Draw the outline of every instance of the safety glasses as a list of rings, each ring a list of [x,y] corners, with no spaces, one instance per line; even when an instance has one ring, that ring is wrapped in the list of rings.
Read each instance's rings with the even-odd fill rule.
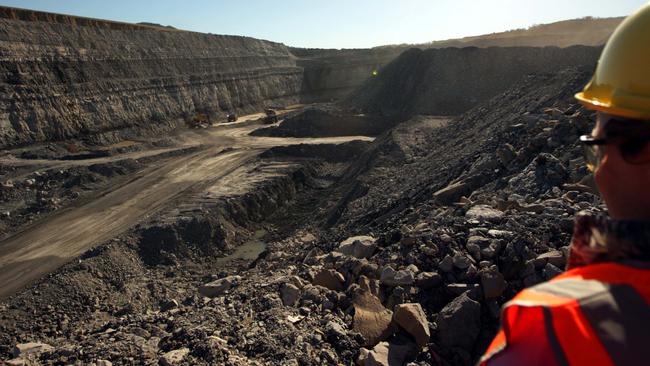
[[[596,139],[589,135],[580,135],[580,141],[583,145],[583,150],[585,161],[586,167],[590,172],[594,172],[599,165],[603,157],[603,153],[604,149],[600,146],[607,144],[607,139]]]
[[[599,116],[601,122],[604,126],[605,137],[601,138],[595,138],[590,135],[584,135],[580,137],[580,141],[583,145],[586,166],[589,171],[594,172],[597,168],[602,160],[604,153],[603,145],[615,145],[618,149],[623,159],[630,164],[645,164],[650,162],[650,158],[649,154],[640,154],[650,140],[650,123],[642,121],[623,119],[610,116],[604,114]]]

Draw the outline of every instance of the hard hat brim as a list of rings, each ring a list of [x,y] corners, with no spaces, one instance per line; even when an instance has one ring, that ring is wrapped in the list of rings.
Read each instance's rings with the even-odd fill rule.
[[[632,119],[650,120],[650,114],[641,113],[637,111],[624,108],[616,107],[604,102],[587,97],[584,92],[580,92],[575,94],[575,98],[584,106],[589,109],[598,111],[606,113],[612,115],[619,116]]]

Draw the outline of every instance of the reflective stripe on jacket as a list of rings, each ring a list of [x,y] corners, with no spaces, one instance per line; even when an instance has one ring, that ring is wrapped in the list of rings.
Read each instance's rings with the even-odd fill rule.
[[[573,269],[558,276],[552,280],[522,291],[511,301],[504,305],[502,313],[502,327],[479,363],[486,366],[504,365],[637,365],[650,364],[650,270],[616,263],[601,263]]]

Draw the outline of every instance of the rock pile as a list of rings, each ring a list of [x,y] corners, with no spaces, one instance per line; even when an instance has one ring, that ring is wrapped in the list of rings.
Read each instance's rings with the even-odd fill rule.
[[[82,196],[85,192],[105,188],[108,184],[113,183],[122,176],[142,168],[143,163],[133,159],[126,159],[113,162],[93,164],[86,166],[79,166],[57,167],[35,172],[27,175],[20,166],[7,165],[0,167],[0,233],[6,234],[36,219],[40,216],[59,209]],[[8,230],[1,230],[6,225]]]
[[[587,132],[594,117],[572,101],[572,94],[588,80],[589,72],[569,69],[554,75],[531,76],[509,91],[444,126],[424,116],[401,125],[379,138],[331,190],[313,189],[300,198],[308,215],[301,224],[273,234],[264,252],[256,261],[219,264],[209,256],[145,263],[139,249],[141,238],[125,238],[105,249],[94,251],[42,284],[11,299],[0,314],[0,345],[0,356],[11,360],[15,344],[40,341],[55,348],[38,356],[41,362],[63,363],[90,362],[186,364],[389,365],[469,365],[475,363],[498,329],[501,305],[526,286],[533,285],[561,273],[566,261],[574,214],[583,210],[601,210],[600,202],[589,181],[576,137]],[[276,215],[274,225],[285,224],[292,211]],[[329,210],[314,212],[314,202],[321,202]]]
[[[446,127],[430,127],[426,120],[407,122],[378,144],[353,179],[352,187],[360,182],[369,189],[362,197],[346,203],[334,226],[343,232],[370,233],[376,237],[377,248],[375,254],[365,260],[379,269],[374,276],[366,274],[370,282],[378,282],[378,296],[386,308],[393,311],[401,304],[415,302],[420,303],[429,323],[430,339],[426,346],[429,351],[412,355],[411,360],[433,362],[439,357],[452,364],[472,364],[484,350],[497,330],[501,305],[521,289],[549,279],[562,272],[566,262],[575,213],[585,210],[599,211],[603,208],[585,168],[578,136],[590,132],[595,117],[573,101],[572,95],[588,81],[589,71],[570,69],[552,75],[531,76],[516,87],[453,121]],[[404,151],[425,151],[425,146],[430,149],[410,161],[385,152],[398,148]],[[340,263],[342,259],[329,257],[325,262]],[[371,353],[364,351],[359,354],[366,360]]]

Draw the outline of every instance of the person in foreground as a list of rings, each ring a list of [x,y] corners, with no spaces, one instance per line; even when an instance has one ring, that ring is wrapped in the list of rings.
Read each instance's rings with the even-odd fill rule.
[[[647,4],[618,27],[605,47],[593,79],[576,98],[588,108],[598,111],[597,124],[591,135],[579,138],[585,146],[587,166],[593,173],[600,192],[608,208],[609,217],[579,214],[576,220],[566,272],[549,281],[522,291],[504,306],[501,319],[502,327],[480,361],[480,365],[650,365],[650,4]]]

